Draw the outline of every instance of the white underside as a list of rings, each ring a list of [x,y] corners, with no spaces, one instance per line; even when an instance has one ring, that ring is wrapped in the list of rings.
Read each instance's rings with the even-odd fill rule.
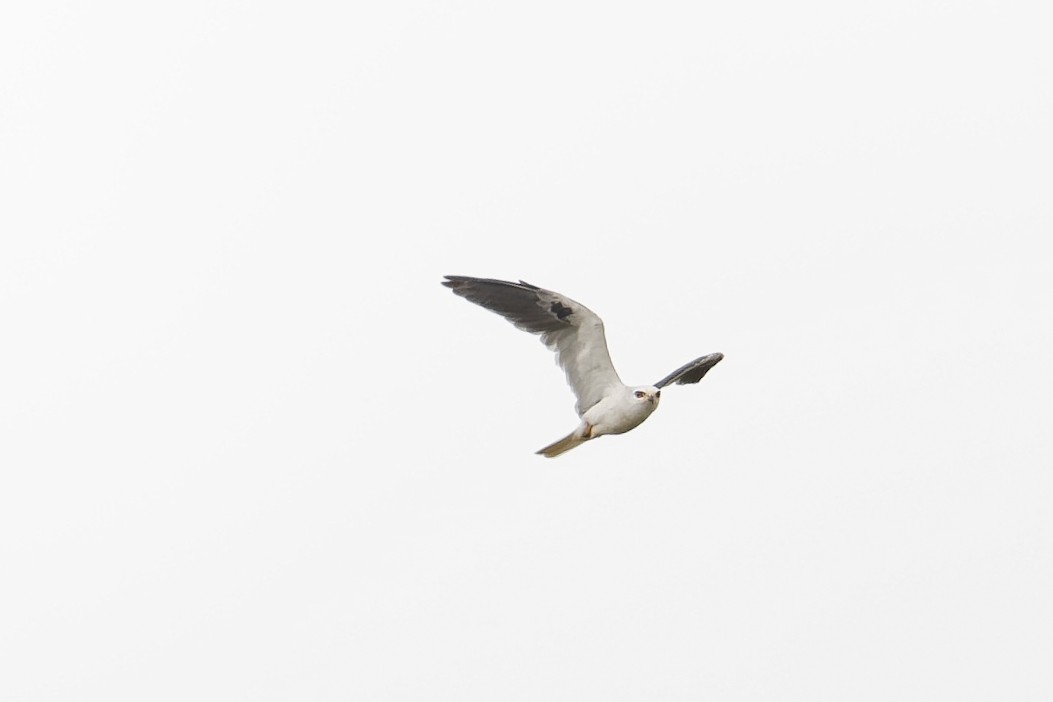
[[[579,431],[588,432],[591,426],[590,437],[624,433],[638,426],[656,409],[657,403],[642,401],[634,397],[632,388],[624,387],[617,389],[605,396],[602,400],[585,412]]]

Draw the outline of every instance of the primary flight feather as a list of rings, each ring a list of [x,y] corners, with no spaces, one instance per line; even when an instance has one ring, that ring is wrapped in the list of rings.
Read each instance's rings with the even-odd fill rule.
[[[445,276],[443,283],[459,296],[501,315],[521,329],[541,336],[541,340],[555,353],[577,399],[576,410],[582,421],[572,433],[537,452],[548,457],[554,457],[600,435],[624,433],[638,426],[657,408],[662,388],[668,385],[698,383],[709,370],[723,359],[723,353],[713,353],[698,358],[678,369],[653,385],[630,387],[623,383],[614,368],[607,347],[602,320],[586,307],[562,295],[521,281],[517,283],[461,276]]]

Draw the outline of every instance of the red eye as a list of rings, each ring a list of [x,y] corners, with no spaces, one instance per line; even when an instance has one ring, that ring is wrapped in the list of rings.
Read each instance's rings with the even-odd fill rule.
[[[637,398],[643,398],[645,395],[646,394],[642,391],[637,391],[636,390],[635,395]]]

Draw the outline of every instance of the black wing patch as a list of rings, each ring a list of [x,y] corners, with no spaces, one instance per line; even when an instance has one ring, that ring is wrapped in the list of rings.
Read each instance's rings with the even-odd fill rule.
[[[723,354],[719,352],[700,357],[679,368],[655,384],[659,389],[672,384],[691,384],[698,383],[708,371],[723,359]]]
[[[563,320],[573,312],[569,307],[564,306],[559,300],[552,302],[550,306],[551,311],[558,319]]]

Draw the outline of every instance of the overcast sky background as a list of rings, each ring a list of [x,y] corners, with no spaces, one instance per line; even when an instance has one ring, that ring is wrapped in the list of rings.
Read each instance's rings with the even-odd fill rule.
[[[1053,443],[1050,420],[1053,286],[1053,46],[1044,2],[881,2],[596,3],[346,2],[21,3],[5,8],[0,26],[0,423],[0,696],[7,700],[1036,700],[1053,698]],[[552,461],[532,453],[576,426],[572,397],[549,353],[534,339],[438,285],[444,273],[528,280],[578,299],[605,318],[613,359],[626,383],[650,383],[703,352],[727,356],[698,386],[669,388],[656,415],[629,435],[600,439]]]

